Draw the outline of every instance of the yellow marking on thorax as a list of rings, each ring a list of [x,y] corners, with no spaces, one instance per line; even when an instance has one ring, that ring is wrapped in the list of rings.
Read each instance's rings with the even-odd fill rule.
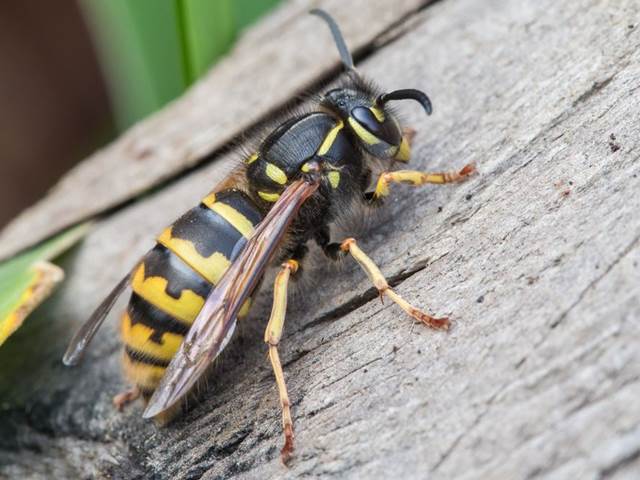
[[[147,354],[160,360],[170,361],[178,350],[183,340],[183,336],[169,332],[165,332],[161,338],[161,345],[149,339],[155,334],[155,330],[143,324],[139,323],[132,324],[129,314],[124,312],[121,322],[121,336],[124,342],[139,352]]]
[[[337,189],[339,185],[340,179],[340,173],[337,171],[330,171],[327,175],[329,182],[333,189]]]
[[[230,266],[230,261],[220,252],[214,252],[210,257],[203,257],[197,250],[191,241],[172,237],[172,228],[168,227],[157,239],[158,243],[166,247],[176,254],[187,264],[209,282],[216,285],[224,273]]]
[[[385,115],[383,110],[377,107],[374,106],[369,108],[372,113],[378,121],[379,122],[381,123],[385,121]]]
[[[279,199],[280,195],[279,193],[272,193],[260,191],[257,191],[258,195],[264,200],[268,202],[275,202]]]
[[[380,143],[380,140],[376,136],[372,134],[358,123],[356,120],[349,116],[348,120],[349,124],[353,130],[358,136],[362,140],[367,144],[372,145]]]
[[[341,120],[330,130],[317,151],[317,155],[321,156],[326,154],[330,149],[334,142],[339,132],[343,128],[344,124]]]
[[[255,153],[246,159],[246,163],[249,164],[253,163],[254,162],[258,159],[258,153]]]
[[[212,204],[216,202],[216,196],[215,192],[213,192],[211,193],[202,199],[202,203],[208,206],[208,205]]]
[[[133,291],[158,308],[171,315],[188,325],[192,323],[204,305],[204,298],[189,290],[183,290],[180,295],[180,299],[175,299],[166,293],[168,282],[165,278],[156,276],[145,278],[145,272],[144,263],[140,263],[133,276],[131,284]]]
[[[125,375],[130,382],[145,389],[155,389],[159,384],[165,372],[165,368],[160,366],[150,365],[143,363],[133,361],[125,354],[123,357],[123,364]]]
[[[278,184],[283,185],[287,183],[287,177],[285,172],[274,164],[272,163],[266,163],[266,175],[273,181]]]
[[[229,205],[216,201],[215,196],[210,195],[202,200],[203,205],[204,204],[213,211],[217,213],[233,226],[246,238],[250,238],[254,231],[254,227],[250,220],[237,210]]]

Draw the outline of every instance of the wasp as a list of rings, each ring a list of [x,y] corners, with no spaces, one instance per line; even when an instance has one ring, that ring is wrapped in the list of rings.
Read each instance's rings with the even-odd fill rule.
[[[432,102],[424,92],[411,88],[382,93],[358,73],[336,21],[326,12],[317,8],[310,12],[327,22],[345,69],[338,86],[317,97],[308,111],[293,115],[267,134],[229,177],[158,236],[155,245],[131,272],[123,278],[72,339],[63,361],[69,366],[77,363],[119,296],[131,286],[132,294],[121,321],[124,374],[134,387],[113,399],[119,408],[141,396],[146,403],[145,418],[168,419],[230,341],[238,320],[245,317],[268,266],[280,266],[274,280],[273,305],[264,336],[278,389],[285,442],[280,455],[285,464],[292,454],[294,437],[290,403],[278,350],[283,331],[290,277],[297,274],[308,250],[307,243],[314,240],[331,261],[349,255],[362,267],[380,293],[396,303],[407,315],[433,329],[448,330],[450,320],[431,316],[409,303],[390,287],[378,267],[353,238],[331,241],[330,225],[349,217],[347,206],[357,201],[366,209],[381,205],[393,184],[402,183],[414,186],[460,182],[476,171],[471,163],[458,171],[439,173],[392,169],[395,164],[409,162],[411,130],[403,129],[388,103],[403,100],[417,101],[429,116],[432,112]],[[382,161],[385,171],[374,179],[374,166]]]

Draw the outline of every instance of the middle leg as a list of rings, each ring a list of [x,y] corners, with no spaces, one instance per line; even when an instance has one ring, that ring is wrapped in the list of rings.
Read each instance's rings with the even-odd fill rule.
[[[340,248],[343,253],[349,253],[363,269],[379,292],[381,300],[384,294],[403,309],[407,314],[431,328],[444,330],[448,330],[450,325],[449,319],[445,317],[441,318],[437,318],[429,315],[421,310],[415,307],[405,300],[390,287],[382,273],[372,259],[363,252],[357,244],[354,238],[349,238],[340,243]]]
[[[282,335],[287,304],[287,296],[288,284],[291,273],[296,273],[299,267],[298,261],[291,259],[283,263],[280,271],[277,275],[274,284],[274,293],[272,311],[265,333],[264,340],[268,345],[270,359],[276,380],[282,411],[282,422],[285,439],[285,443],[281,451],[281,458],[285,466],[293,451],[293,424],[290,409],[290,403],[278,350],[278,345]]]

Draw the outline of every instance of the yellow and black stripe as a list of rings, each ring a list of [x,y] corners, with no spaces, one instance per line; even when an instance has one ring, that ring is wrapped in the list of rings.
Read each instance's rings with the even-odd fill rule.
[[[330,172],[326,175],[330,187],[335,190],[345,183],[341,181],[341,168],[360,165],[359,158],[361,154],[354,145],[344,121],[335,116],[322,112],[315,112],[301,115],[282,124],[264,140],[257,154],[252,155],[247,163],[247,176],[253,193],[268,206],[277,201],[286,185],[302,173],[308,172],[308,160],[313,159],[322,161]],[[376,111],[378,115],[384,115],[382,111]]]
[[[133,292],[121,323],[121,334],[124,341],[124,366],[126,375],[140,390],[145,398],[149,398],[159,383],[166,369],[203,305],[205,300],[253,232],[255,227],[262,218],[262,214],[245,193],[234,188],[205,197],[200,205],[188,211],[158,237],[157,245],[145,255],[133,273],[131,281]],[[238,316],[247,315],[250,303],[249,299]]]

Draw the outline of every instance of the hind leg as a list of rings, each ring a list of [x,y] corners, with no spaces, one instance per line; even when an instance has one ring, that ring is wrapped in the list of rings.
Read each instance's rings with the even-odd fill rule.
[[[114,406],[118,411],[122,411],[128,405],[138,399],[141,395],[140,389],[136,386],[122,392],[114,396],[112,402]]]

